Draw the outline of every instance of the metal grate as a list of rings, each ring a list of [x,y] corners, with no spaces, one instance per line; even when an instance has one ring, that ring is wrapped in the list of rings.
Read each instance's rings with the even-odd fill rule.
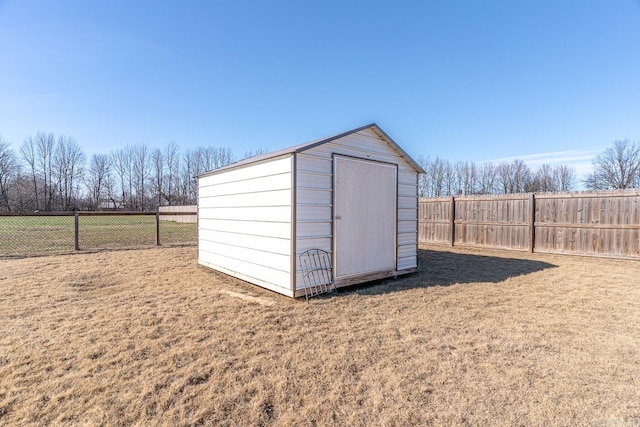
[[[311,297],[334,290],[334,285],[331,259],[327,251],[319,249],[310,249],[299,255],[299,260],[303,279],[306,301]]]

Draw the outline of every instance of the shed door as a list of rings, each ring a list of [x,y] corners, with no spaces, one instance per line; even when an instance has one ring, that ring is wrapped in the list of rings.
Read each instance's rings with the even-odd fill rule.
[[[339,156],[334,156],[334,265],[336,278],[386,271],[395,270],[396,266],[397,166],[389,164]]]

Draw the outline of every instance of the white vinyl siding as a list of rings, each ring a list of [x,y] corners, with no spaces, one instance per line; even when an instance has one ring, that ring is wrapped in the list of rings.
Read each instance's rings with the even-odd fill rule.
[[[291,295],[291,273],[292,155],[287,155],[231,170],[204,176],[199,179],[199,237],[198,258],[200,263],[247,281],[287,295]]]
[[[327,251],[333,260],[333,248],[337,241],[334,237],[334,157],[353,158],[392,165],[395,184],[385,190],[385,194],[396,194],[383,199],[376,193],[367,195],[371,199],[376,198],[384,206],[389,206],[389,200],[398,210],[393,212],[395,220],[384,242],[393,238],[397,244],[393,255],[378,263],[381,269],[367,267],[361,271],[350,271],[339,285],[347,285],[369,280],[375,275],[388,277],[413,271],[417,265],[417,214],[418,210],[417,187],[419,167],[374,124],[333,137],[274,152],[272,156],[264,155],[200,175],[198,179],[198,263],[265,288],[290,296],[300,295],[304,284],[299,270],[298,257],[305,250],[317,248]],[[341,248],[336,254],[341,250],[349,255],[351,248]],[[355,242],[362,241],[357,236]]]
[[[297,241],[296,256],[308,249],[315,248],[323,249],[332,254],[332,245],[333,155],[337,154],[398,165],[398,184],[397,271],[407,270],[417,267],[417,211],[418,207],[417,194],[417,172],[399,153],[370,129],[367,129],[306,150],[298,154],[296,160],[296,235]],[[303,285],[298,271],[296,283],[299,290]]]

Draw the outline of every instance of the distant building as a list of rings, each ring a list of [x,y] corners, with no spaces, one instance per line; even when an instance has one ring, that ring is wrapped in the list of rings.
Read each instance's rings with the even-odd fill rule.
[[[103,200],[99,202],[97,209],[101,211],[116,211],[125,210],[127,206],[123,203],[116,202],[111,200]]]

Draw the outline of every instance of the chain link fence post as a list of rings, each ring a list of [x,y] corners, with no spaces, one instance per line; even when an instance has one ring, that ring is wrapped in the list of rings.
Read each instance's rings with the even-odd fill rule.
[[[80,250],[79,243],[79,214],[76,210],[74,217],[74,229],[75,249],[76,251]]]
[[[158,212],[156,212],[156,246],[160,246],[160,213]]]

